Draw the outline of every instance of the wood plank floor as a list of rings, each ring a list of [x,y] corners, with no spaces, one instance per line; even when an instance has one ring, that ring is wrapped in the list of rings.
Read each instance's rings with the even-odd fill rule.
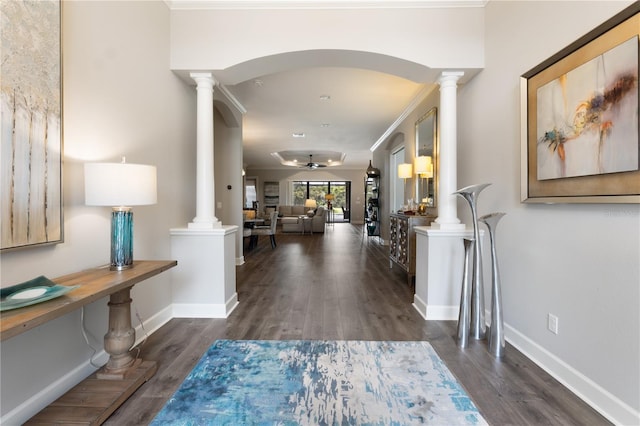
[[[261,239],[257,248],[245,254],[246,263],[237,268],[237,288],[240,304],[228,319],[174,319],[152,334],[142,347],[142,358],[158,361],[158,372],[107,420],[106,425],[137,425],[148,424],[174,392],[208,347],[217,339],[271,339],[428,340],[469,394],[487,421],[493,425],[605,425],[610,423],[515,349],[507,344],[505,357],[499,362],[489,355],[484,341],[474,342],[464,350],[458,348],[454,339],[456,324],[452,321],[424,321],[412,306],[413,294],[406,282],[406,276],[398,267],[389,269],[388,248],[379,244],[376,238],[362,236],[362,226],[338,223],[328,226],[326,234],[277,234],[277,248],[272,249],[267,238]]]

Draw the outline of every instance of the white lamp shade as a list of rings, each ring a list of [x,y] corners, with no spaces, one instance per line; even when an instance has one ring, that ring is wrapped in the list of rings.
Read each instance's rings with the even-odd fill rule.
[[[307,199],[305,202],[305,207],[315,208],[317,205],[317,203],[315,199]]]
[[[412,165],[409,163],[403,163],[398,165],[398,177],[401,178],[405,179],[413,177],[412,176]]]
[[[85,204],[93,206],[130,206],[155,204],[157,200],[157,178],[155,166],[126,163],[86,163],[84,167],[85,183]]]
[[[431,156],[417,156],[414,161],[414,173],[419,175],[424,174],[428,174],[433,171],[432,158]]]

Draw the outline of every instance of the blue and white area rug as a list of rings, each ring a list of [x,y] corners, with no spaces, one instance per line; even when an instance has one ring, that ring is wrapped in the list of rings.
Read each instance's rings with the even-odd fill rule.
[[[154,419],[151,425],[412,425],[417,424],[440,425],[487,425],[474,404],[429,344],[424,342],[330,341],[242,341],[218,340],[210,347],[173,396]]]

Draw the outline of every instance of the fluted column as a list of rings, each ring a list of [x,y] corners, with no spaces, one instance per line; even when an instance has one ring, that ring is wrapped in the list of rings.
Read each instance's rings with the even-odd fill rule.
[[[214,204],[215,200],[214,181],[214,129],[213,100],[213,88],[216,82],[211,73],[191,73],[190,77],[196,82],[197,98],[197,149],[196,172],[196,217],[188,225],[188,229],[206,229],[219,228],[222,223],[215,217]]]
[[[460,229],[465,227],[457,217],[457,202],[456,197],[453,193],[457,189],[457,81],[465,74],[460,71],[443,72],[438,82],[440,86],[440,111],[439,118],[440,140],[438,158],[438,183],[437,200],[438,216],[432,226],[441,229]]]

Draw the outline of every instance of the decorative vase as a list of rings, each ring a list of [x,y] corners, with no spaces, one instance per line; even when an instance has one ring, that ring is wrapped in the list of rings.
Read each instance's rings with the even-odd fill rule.
[[[469,338],[471,313],[471,286],[469,268],[470,253],[473,251],[474,239],[466,238],[463,240],[464,244],[464,261],[463,278],[461,291],[460,306],[457,330],[457,344],[462,348],[467,347]]]
[[[475,240],[473,255],[473,261],[471,319],[471,334],[473,338],[478,340],[484,339],[486,332],[484,314],[484,298],[483,279],[481,251],[477,215],[477,199],[481,191],[491,184],[487,183],[468,186],[453,193],[465,199],[469,204],[472,215],[474,240]]]
[[[491,324],[489,330],[489,350],[492,355],[500,359],[504,354],[505,346],[501,287],[497,258],[496,254],[495,233],[496,228],[499,221],[506,213],[492,213],[481,217],[478,219],[488,227],[491,247],[492,267],[492,293],[491,316]]]

